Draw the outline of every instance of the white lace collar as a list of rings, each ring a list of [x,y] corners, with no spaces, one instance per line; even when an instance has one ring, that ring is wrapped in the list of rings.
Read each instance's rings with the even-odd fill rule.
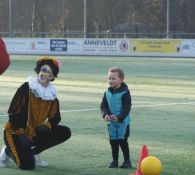
[[[35,77],[31,76],[27,78],[27,82],[29,83],[29,87],[32,91],[33,94],[37,97],[39,97],[44,100],[53,100],[57,98],[56,95],[56,89],[53,85],[49,83],[48,86],[44,87],[39,83],[37,77]]]

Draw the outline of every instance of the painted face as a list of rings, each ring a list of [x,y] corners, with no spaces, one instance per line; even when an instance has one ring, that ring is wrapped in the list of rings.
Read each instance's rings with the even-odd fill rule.
[[[119,73],[117,72],[109,72],[108,75],[108,82],[111,88],[112,87],[114,89],[115,89],[119,88],[121,84],[123,81],[124,80],[119,77]]]
[[[53,73],[49,65],[43,65],[40,70],[39,74],[38,75],[39,82],[43,85],[47,85],[54,77]]]

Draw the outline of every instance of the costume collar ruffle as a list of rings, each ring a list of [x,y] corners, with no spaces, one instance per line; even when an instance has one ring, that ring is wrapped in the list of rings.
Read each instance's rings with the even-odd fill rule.
[[[57,98],[56,93],[56,89],[53,85],[49,83],[48,86],[44,87],[39,83],[37,77],[29,76],[27,79],[28,84],[29,82],[29,87],[32,91],[32,92],[35,96],[40,98],[44,100],[53,100]]]

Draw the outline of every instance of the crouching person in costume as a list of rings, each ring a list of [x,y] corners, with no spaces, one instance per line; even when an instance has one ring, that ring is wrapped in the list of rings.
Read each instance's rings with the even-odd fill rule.
[[[50,82],[55,80],[59,72],[59,64],[58,60],[52,57],[44,57],[37,61],[35,69],[37,76],[33,77],[28,77],[27,82],[21,85],[15,94],[11,102],[8,112],[9,116],[9,120],[6,124],[4,130],[4,137],[5,145],[2,149],[0,155],[0,163],[1,167],[6,166],[11,157],[19,168],[25,170],[30,170],[35,168],[35,166],[46,166],[49,164],[45,161],[38,155],[43,151],[49,148],[59,144],[69,139],[71,135],[71,132],[69,128],[65,126],[59,125],[61,119],[58,99],[56,95],[56,89]]]

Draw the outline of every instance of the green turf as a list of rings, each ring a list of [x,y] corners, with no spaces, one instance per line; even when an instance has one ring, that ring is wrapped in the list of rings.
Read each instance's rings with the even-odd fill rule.
[[[195,139],[194,135],[195,131],[195,120],[194,116],[195,100],[195,93],[194,89],[195,85],[194,77],[195,71],[195,59],[185,58],[156,58],[122,57],[60,57],[64,64],[60,72],[59,77],[54,83],[58,90],[58,95],[60,100],[62,115],[62,123],[70,127],[72,131],[72,136],[70,140],[65,143],[50,149],[42,153],[42,157],[48,161],[50,166],[46,168],[37,168],[32,171],[22,171],[18,169],[13,164],[9,167],[0,169],[1,174],[12,175],[34,174],[47,175],[51,174],[62,175],[128,175],[137,169],[124,170],[118,169],[108,169],[107,166],[111,159],[111,152],[108,140],[106,124],[102,119],[99,109],[99,105],[103,94],[107,86],[107,71],[109,67],[114,66],[122,67],[126,73],[125,78],[128,85],[131,91],[133,105],[131,113],[132,118],[131,123],[131,135],[129,140],[131,153],[131,159],[134,167],[136,167],[139,157],[141,148],[143,144],[147,144],[150,155],[157,156],[161,161],[163,165],[162,175],[195,175]],[[2,129],[4,124],[7,120],[7,117],[2,115],[6,114],[10,101],[16,90],[28,75],[32,75],[35,64],[38,56],[11,56],[11,65],[7,71],[0,77],[0,126]],[[3,138],[1,129],[0,144],[3,145]],[[120,151],[120,164],[122,161],[122,155]],[[82,110],[80,111],[68,111],[66,110]],[[81,111],[85,109],[89,109],[89,111]]]

